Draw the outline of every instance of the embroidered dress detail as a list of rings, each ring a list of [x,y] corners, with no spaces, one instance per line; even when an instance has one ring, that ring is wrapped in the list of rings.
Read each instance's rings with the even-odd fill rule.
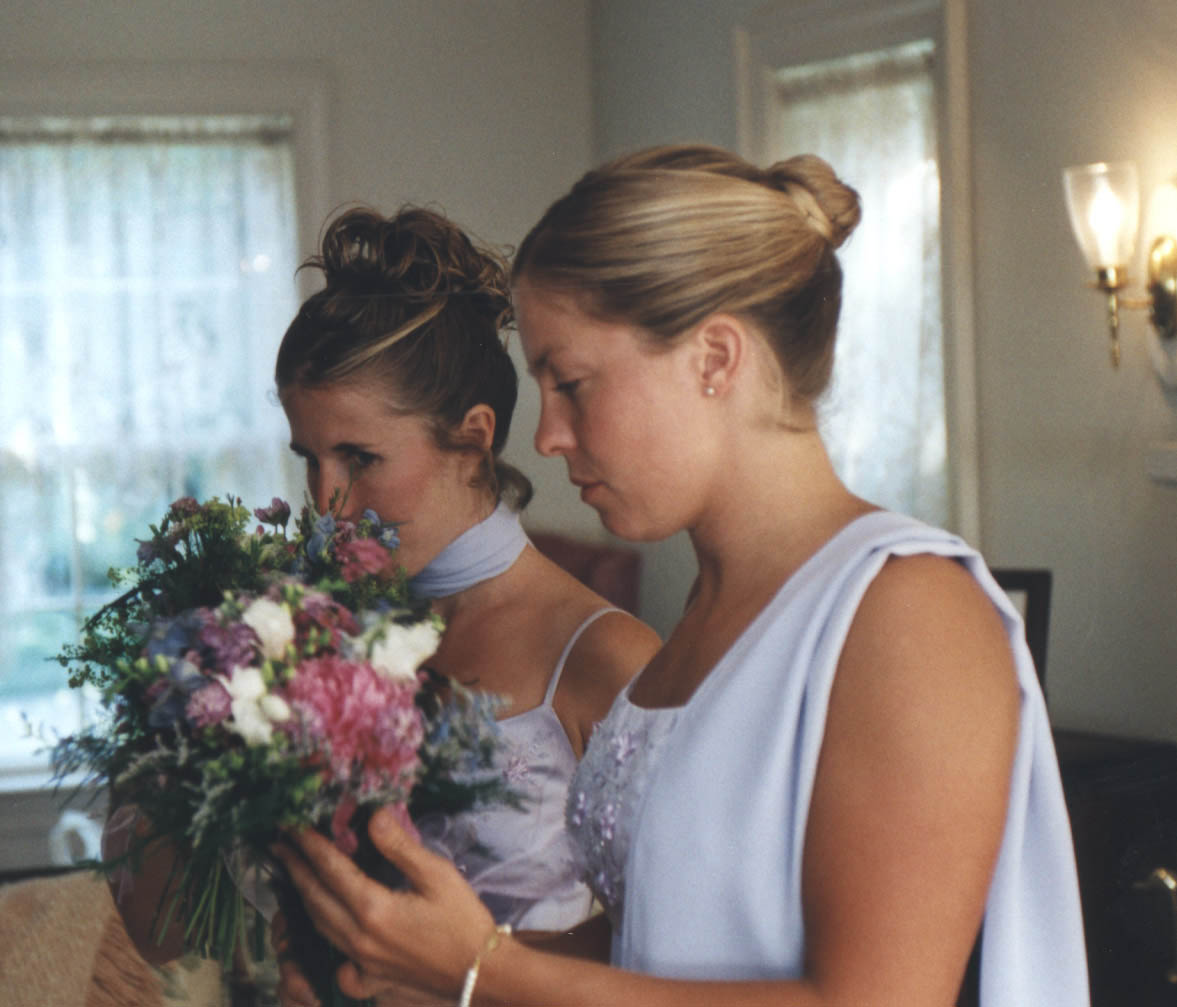
[[[682,708],[648,709],[630,703],[628,685],[595,731],[570,787],[565,821],[573,840],[573,850],[584,878],[603,907],[615,929],[619,929],[624,898],[624,878],[635,816],[665,744],[677,720]]]
[[[528,543],[528,538],[521,525],[519,515],[504,503],[499,503],[490,516],[467,530],[442,550],[423,570],[410,580],[410,589],[420,597],[431,598],[447,597],[500,574],[510,568]]]

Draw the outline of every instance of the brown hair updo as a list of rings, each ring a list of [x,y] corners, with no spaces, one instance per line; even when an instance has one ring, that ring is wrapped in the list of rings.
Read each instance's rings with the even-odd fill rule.
[[[605,321],[623,321],[643,328],[656,342],[669,343],[714,311],[724,311],[748,316],[765,332],[796,396],[811,402],[827,387],[833,362],[834,339],[841,300],[841,270],[835,252],[861,219],[857,192],[839,180],[828,163],[813,155],[797,156],[761,169],[721,148],[705,145],[672,145],[652,148],[619,158],[585,174],[567,194],[552,205],[519,246],[511,279],[569,293],[587,314]]]
[[[518,510],[529,502],[533,487],[523,474],[499,458],[508,435],[518,390],[517,374],[499,331],[512,321],[505,263],[495,252],[476,246],[456,224],[434,211],[410,206],[388,218],[365,206],[344,211],[326,226],[318,251],[299,267],[321,270],[326,286],[306,299],[284,335],[276,360],[275,379],[280,397],[292,386],[312,387],[341,382],[377,383],[387,388],[390,412],[423,416],[431,424],[438,445],[447,450],[470,450],[454,434],[470,407],[486,403],[495,413],[493,443],[481,476],[497,499],[507,497]]]

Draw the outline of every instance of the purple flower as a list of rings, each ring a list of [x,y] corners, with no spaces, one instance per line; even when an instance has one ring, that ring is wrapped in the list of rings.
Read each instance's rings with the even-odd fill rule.
[[[193,693],[188,700],[185,711],[185,715],[189,722],[199,728],[215,725],[228,718],[231,712],[231,697],[225,688],[218,682],[210,682]]]
[[[173,517],[181,518],[193,516],[199,513],[201,508],[198,502],[192,496],[184,496],[173,502],[170,507],[170,512]]]
[[[242,622],[233,622],[228,625],[223,625],[211,618],[201,630],[199,639],[202,646],[210,652],[217,667],[226,672],[237,666],[247,666],[253,663],[259,642],[257,636],[249,626]]]
[[[254,514],[261,523],[285,528],[291,515],[291,509],[289,504],[277,497],[273,497],[270,507],[262,507],[254,509]]]

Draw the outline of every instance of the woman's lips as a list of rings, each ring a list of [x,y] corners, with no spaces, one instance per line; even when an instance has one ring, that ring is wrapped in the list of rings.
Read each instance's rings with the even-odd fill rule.
[[[583,502],[588,502],[589,495],[603,484],[596,481],[577,479],[571,480],[580,490],[580,496]]]

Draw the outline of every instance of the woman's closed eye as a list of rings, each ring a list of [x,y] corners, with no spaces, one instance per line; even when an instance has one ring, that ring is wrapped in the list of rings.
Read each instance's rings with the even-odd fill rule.
[[[371,466],[380,460],[378,455],[364,451],[354,450],[347,453],[347,463],[350,470],[354,472],[361,471]]]
[[[570,397],[575,394],[577,388],[580,384],[580,379],[573,379],[571,380],[561,381],[554,383],[554,389],[557,393]]]

